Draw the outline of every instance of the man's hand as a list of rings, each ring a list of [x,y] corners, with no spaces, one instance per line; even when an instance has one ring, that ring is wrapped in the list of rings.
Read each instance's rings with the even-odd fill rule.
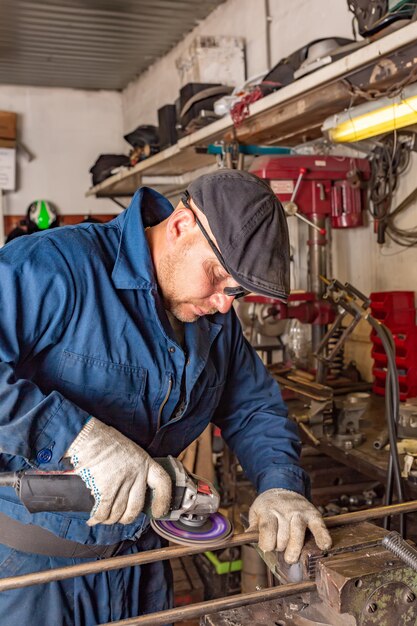
[[[87,524],[91,526],[99,523],[106,524],[122,523],[127,524],[132,523],[143,509],[147,487],[153,489],[152,508],[152,516],[158,518],[167,513],[170,505],[172,484],[168,475],[162,467],[157,463],[140,447],[113,428],[111,428],[92,416],[65,453],[69,456],[77,474],[81,477],[95,498],[95,504]]]
[[[317,545],[322,551],[330,548],[332,544],[331,538],[327,530],[320,513],[308,500],[298,493],[284,489],[270,489],[258,496],[253,503],[249,512],[249,527],[246,532],[259,530],[259,538],[258,545],[263,552],[276,550],[280,552],[285,550],[284,559],[289,565],[298,561],[304,543],[305,531],[308,527],[313,535]]]

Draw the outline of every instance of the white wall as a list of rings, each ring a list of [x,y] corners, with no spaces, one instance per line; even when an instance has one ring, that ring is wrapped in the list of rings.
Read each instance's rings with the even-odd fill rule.
[[[128,146],[122,138],[121,94],[117,92],[11,86],[0,85],[0,109],[18,112],[19,138],[37,157],[30,163],[21,152],[18,157],[18,187],[16,192],[5,192],[3,203],[6,216],[24,214],[29,204],[35,199],[41,198],[53,201],[61,214],[116,213],[120,210],[112,201],[85,197],[85,192],[91,185],[90,168],[100,153],[127,153]]]
[[[395,290],[417,290],[417,248],[403,248],[394,243],[387,237],[384,245],[377,244],[372,217],[367,216],[367,226],[363,228],[333,232],[335,254],[334,259],[334,270],[342,280],[354,280],[358,288],[366,294],[372,291]],[[416,178],[417,158],[413,155],[406,172],[398,180],[398,189],[394,195],[393,208],[397,205],[416,188]],[[416,228],[417,224],[416,215],[416,205],[414,204],[405,210],[397,224],[401,228]]]
[[[346,230],[333,231],[333,261],[334,275],[342,281],[349,281],[365,294],[377,291],[411,290],[417,293],[417,247],[403,248],[394,243],[387,237],[384,246],[377,243],[373,220],[369,215],[366,227]],[[373,362],[370,357],[370,333],[369,326],[363,323],[354,334],[347,351],[348,357],[355,360],[361,373],[370,380],[372,379],[371,369]],[[398,191],[394,194],[393,209],[409,194],[416,188],[416,173],[417,161],[414,155],[407,170],[399,179]],[[407,208],[397,223],[399,227],[412,229],[417,227],[416,212],[416,202]]]

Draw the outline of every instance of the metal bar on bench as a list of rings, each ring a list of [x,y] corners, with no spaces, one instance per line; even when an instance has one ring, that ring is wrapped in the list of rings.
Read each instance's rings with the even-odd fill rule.
[[[158,626],[193,618],[221,611],[272,600],[297,594],[316,591],[316,584],[312,581],[305,581],[307,582],[292,583],[263,590],[244,594],[240,594],[193,604],[188,606],[174,608],[137,617],[125,619],[120,621],[106,623],[98,626]]]
[[[188,546],[173,546],[147,551],[133,555],[117,556],[106,559],[53,569],[0,579],[0,592],[2,591],[55,581],[100,572],[113,570],[131,566],[146,564],[152,562],[166,560],[203,552],[206,548],[199,546],[194,547]],[[395,515],[409,513],[417,510],[417,500],[371,509],[324,518],[325,523],[327,527],[332,527]],[[226,541],[210,549],[220,549],[258,542],[258,534],[255,530],[251,532],[236,534]]]

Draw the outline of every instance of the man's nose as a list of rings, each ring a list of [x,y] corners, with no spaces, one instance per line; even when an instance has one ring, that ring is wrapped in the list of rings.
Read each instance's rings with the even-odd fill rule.
[[[217,293],[212,296],[211,301],[220,313],[224,314],[228,312],[231,308],[234,300],[234,296],[229,296],[223,293]]]

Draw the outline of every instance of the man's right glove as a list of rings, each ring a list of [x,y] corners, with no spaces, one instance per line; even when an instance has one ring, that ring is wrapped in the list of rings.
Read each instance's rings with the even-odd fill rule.
[[[168,513],[171,497],[172,484],[170,478],[163,468],[146,453],[143,449],[116,430],[95,418],[91,417],[66,452],[65,456],[69,456],[77,474],[81,477],[91,491],[95,499],[95,504],[87,524],[91,526],[99,523],[106,524],[130,524],[143,510],[147,487],[153,490],[151,510],[153,517],[158,518]]]

